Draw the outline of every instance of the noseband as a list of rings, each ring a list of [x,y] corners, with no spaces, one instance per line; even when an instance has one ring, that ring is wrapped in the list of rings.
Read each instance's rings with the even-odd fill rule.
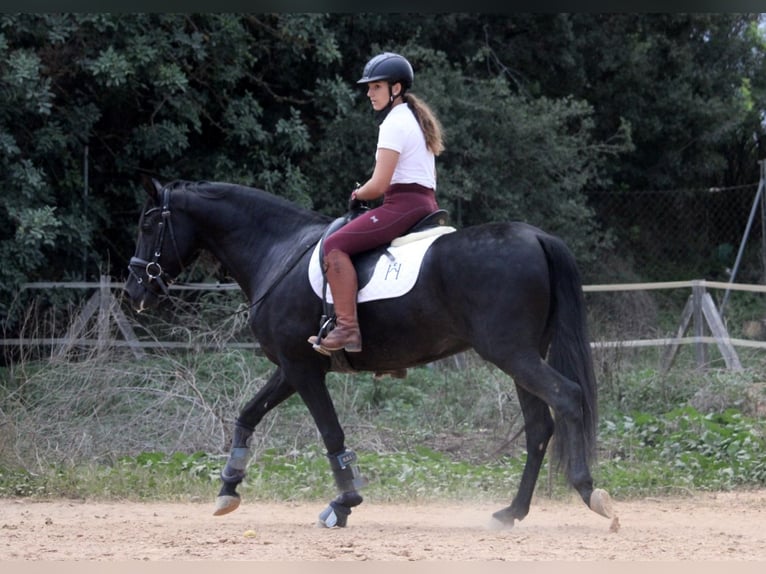
[[[183,269],[179,255],[170,215],[170,190],[165,186],[162,190],[162,205],[151,209],[145,213],[145,217],[160,209],[161,216],[158,226],[157,240],[153,252],[152,260],[148,261],[137,257],[132,257],[128,267],[130,275],[147,291],[151,291],[156,295],[160,294],[157,289],[151,287],[156,286],[165,295],[169,295],[169,286],[175,280],[167,275],[159,262],[166,230],[169,232],[176,258]],[[142,275],[141,270],[145,276],[146,282]]]

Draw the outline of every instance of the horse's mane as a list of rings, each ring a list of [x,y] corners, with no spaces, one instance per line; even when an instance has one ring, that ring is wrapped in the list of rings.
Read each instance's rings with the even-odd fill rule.
[[[223,199],[227,193],[234,189],[252,190],[257,192],[266,193],[265,191],[232,183],[216,182],[212,182],[205,180],[192,181],[179,179],[171,182],[165,186],[171,190],[182,189],[196,193],[207,199]]]
[[[330,218],[325,215],[305,208],[285,198],[259,188],[233,183],[203,180],[193,181],[179,179],[168,183],[167,187],[172,190],[177,189],[184,189],[197,194],[207,199],[216,200],[224,199],[234,194],[250,195],[272,206],[281,211],[293,211],[303,213],[309,221],[315,221],[319,223],[325,222]]]
[[[282,245],[276,249],[286,249],[286,253],[292,252],[296,243],[302,244],[307,241],[311,243],[318,240],[322,232],[332,220],[330,216],[305,208],[287,199],[258,188],[232,183],[223,182],[175,180],[166,185],[170,189],[193,194],[206,200],[210,200],[230,202],[237,207],[232,224],[235,220],[249,228],[252,221],[258,220],[261,232],[273,227],[281,236],[292,235],[291,243],[287,246]],[[243,243],[243,248],[248,248]]]

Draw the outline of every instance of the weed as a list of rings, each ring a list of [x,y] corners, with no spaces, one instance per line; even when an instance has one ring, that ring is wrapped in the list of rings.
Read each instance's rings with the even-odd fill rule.
[[[218,487],[218,475],[228,453],[234,420],[240,409],[266,381],[274,368],[266,359],[247,351],[227,349],[223,344],[217,351],[162,353],[140,362],[121,354],[92,354],[75,361],[33,360],[0,369],[0,496],[150,499],[212,498]],[[424,367],[409,369],[407,379],[377,379],[368,374],[330,374],[327,381],[350,447],[358,452],[361,469],[371,481],[365,496],[388,500],[489,497],[506,501],[516,489],[526,457],[522,417],[511,379],[470,352]],[[760,486],[766,484],[763,407],[763,358],[752,355],[744,372],[692,368],[681,352],[671,375],[660,372],[657,354],[619,349],[596,356],[600,389],[599,463],[593,469],[597,483],[619,496]],[[249,498],[282,500],[328,498],[335,491],[320,437],[305,406],[296,395],[263,418],[252,440],[253,459],[241,492]],[[562,478],[549,479],[548,495],[568,492]],[[240,316],[225,322],[227,331],[235,332],[241,327]],[[541,479],[549,473],[546,460]]]

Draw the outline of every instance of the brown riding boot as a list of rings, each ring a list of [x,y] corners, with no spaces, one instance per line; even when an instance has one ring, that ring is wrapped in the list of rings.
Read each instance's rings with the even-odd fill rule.
[[[362,348],[361,333],[358,325],[356,300],[358,287],[356,272],[349,256],[340,250],[334,249],[324,258],[327,265],[326,276],[332,293],[336,319],[335,328],[321,341],[320,346],[325,351],[335,351],[343,349],[349,352],[360,352]]]

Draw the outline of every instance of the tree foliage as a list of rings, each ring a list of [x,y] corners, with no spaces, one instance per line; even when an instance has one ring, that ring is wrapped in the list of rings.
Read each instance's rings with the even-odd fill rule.
[[[763,22],[757,14],[345,14],[295,13],[198,14],[37,13],[0,15],[0,280],[0,310],[5,315],[12,292],[23,281],[93,279],[103,272],[122,279],[133,248],[134,228],[142,198],[137,181],[142,172],[167,180],[179,178],[230,181],[264,188],[309,208],[341,214],[352,187],[371,173],[377,127],[368,102],[355,83],[367,59],[381,50],[399,51],[411,59],[417,73],[413,90],[431,105],[445,126],[447,151],[438,159],[438,197],[459,226],[504,219],[522,219],[563,235],[587,266],[609,245],[610,230],[600,228],[586,194],[592,189],[668,189],[748,183],[756,180],[764,132],[766,101]],[[202,276],[216,273],[215,269],[197,269]]]

